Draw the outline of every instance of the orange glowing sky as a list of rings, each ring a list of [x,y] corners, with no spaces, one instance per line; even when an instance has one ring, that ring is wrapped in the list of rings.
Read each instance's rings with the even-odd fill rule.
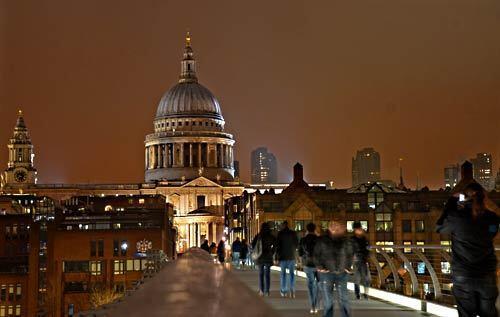
[[[36,148],[36,162],[41,182],[142,182],[144,175],[144,136],[153,130],[152,122],[160,96],[175,83],[180,69],[184,33],[189,27],[198,62],[199,80],[219,98],[228,129],[237,138],[236,157],[240,162],[243,180],[249,180],[250,151],[259,146],[267,146],[278,158],[281,181],[289,180],[292,164],[299,160],[304,166],[306,180],[317,182],[333,179],[339,187],[351,186],[351,158],[357,149],[372,146],[381,153],[382,177],[396,179],[398,175],[398,158],[403,157],[406,183],[414,187],[418,172],[423,185],[442,187],[443,166],[474,156],[478,152],[491,152],[496,164],[500,159],[500,0],[399,0],[301,1],[289,0],[267,1],[170,1],[150,0],[24,1],[0,0],[0,144],[6,144],[12,132],[17,110],[21,104]],[[1,146],[0,165],[7,166],[7,148]]]

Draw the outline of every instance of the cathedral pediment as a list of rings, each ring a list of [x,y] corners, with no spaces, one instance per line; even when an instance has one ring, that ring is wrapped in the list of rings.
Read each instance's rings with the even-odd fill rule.
[[[189,182],[182,186],[183,188],[188,187],[223,187],[219,184],[216,184],[218,183],[212,181],[207,178],[201,176]]]

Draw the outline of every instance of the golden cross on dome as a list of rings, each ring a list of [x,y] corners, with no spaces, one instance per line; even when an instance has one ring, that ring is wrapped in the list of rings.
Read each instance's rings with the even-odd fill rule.
[[[187,31],[185,41],[186,39],[186,47],[192,46],[191,45],[191,40],[190,33],[191,32]]]

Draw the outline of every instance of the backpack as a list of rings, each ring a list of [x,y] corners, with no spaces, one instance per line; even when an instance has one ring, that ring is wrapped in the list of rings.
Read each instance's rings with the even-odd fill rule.
[[[260,235],[257,239],[255,246],[252,251],[252,252],[251,256],[253,261],[257,261],[261,256],[263,251],[263,247],[262,238]]]

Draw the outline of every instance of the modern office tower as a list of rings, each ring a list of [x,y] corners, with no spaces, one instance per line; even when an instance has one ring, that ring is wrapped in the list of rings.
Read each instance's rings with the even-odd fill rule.
[[[266,147],[260,147],[251,152],[251,173],[252,183],[256,184],[269,183],[277,183],[277,161],[274,155],[268,151]]]
[[[474,179],[482,185],[488,191],[493,189],[493,179],[492,158],[491,154],[485,153],[478,153],[475,158],[470,159],[473,166],[473,173]]]
[[[372,148],[365,148],[356,152],[356,158],[352,158],[352,185],[355,186],[364,183],[372,183],[380,181],[380,157],[379,153]]]
[[[449,165],[444,168],[444,185],[446,189],[448,187],[453,189],[460,180],[460,166],[457,164],[451,164],[453,165]]]

